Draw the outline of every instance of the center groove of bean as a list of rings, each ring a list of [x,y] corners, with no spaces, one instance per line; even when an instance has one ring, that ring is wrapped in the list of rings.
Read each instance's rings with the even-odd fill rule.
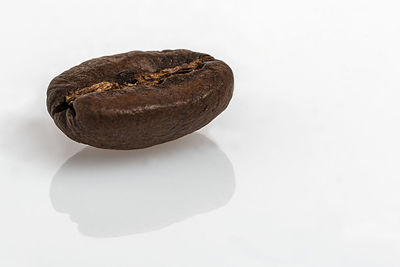
[[[110,91],[111,90],[119,90],[131,87],[135,88],[142,87],[150,86],[160,84],[167,78],[174,75],[188,73],[203,67],[204,63],[203,59],[197,59],[189,63],[185,63],[171,68],[166,68],[158,72],[150,73],[151,72],[146,73],[136,74],[129,78],[129,82],[118,82],[104,81],[93,84],[93,85],[75,90],[71,93],[65,96],[65,102],[69,105],[78,98],[89,93]]]

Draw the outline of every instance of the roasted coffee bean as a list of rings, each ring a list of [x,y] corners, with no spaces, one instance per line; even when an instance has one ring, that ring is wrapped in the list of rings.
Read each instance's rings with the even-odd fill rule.
[[[101,148],[114,149],[133,149],[147,147],[176,139],[199,129],[207,124],[226,108],[232,96],[233,90],[233,74],[229,66],[209,55],[185,50],[165,50],[148,52],[136,51],[97,58],[87,61],[64,72],[51,81],[47,90],[47,109],[57,126],[69,137],[78,142]]]

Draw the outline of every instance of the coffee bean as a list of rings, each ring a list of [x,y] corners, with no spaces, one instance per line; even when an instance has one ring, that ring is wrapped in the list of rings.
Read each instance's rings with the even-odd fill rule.
[[[209,55],[185,50],[165,50],[160,52],[156,51],[147,52],[137,51],[97,58],[87,61],[64,72],[52,80],[47,90],[47,109],[58,127],[69,137],[78,142],[101,148],[114,149],[133,149],[147,147],[176,139],[199,129],[207,124],[223,111],[227,106],[232,96],[233,90],[233,74],[229,66]]]

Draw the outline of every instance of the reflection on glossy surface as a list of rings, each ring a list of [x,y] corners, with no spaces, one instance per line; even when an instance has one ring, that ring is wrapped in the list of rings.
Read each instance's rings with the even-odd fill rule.
[[[178,140],[146,149],[130,151],[120,151],[104,150],[88,147],[84,149],[69,159],[58,171],[52,181],[50,195],[53,206],[57,211],[70,214],[71,220],[78,224],[79,231],[85,235],[101,237],[114,237],[157,230],[200,213],[204,213],[225,205],[230,199],[234,192],[234,174],[232,166],[228,158],[212,141],[200,134],[193,134]]]

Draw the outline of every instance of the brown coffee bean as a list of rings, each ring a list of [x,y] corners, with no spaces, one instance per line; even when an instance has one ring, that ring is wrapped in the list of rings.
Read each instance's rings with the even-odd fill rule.
[[[147,52],[137,51],[97,58],[87,61],[64,72],[52,80],[47,90],[47,109],[58,127],[69,137],[78,142],[101,148],[116,149],[128,149],[143,148],[176,139],[199,129],[207,124],[226,108],[232,96],[233,90],[233,73],[227,64],[208,55],[187,50],[165,50],[160,52],[156,51]]]

